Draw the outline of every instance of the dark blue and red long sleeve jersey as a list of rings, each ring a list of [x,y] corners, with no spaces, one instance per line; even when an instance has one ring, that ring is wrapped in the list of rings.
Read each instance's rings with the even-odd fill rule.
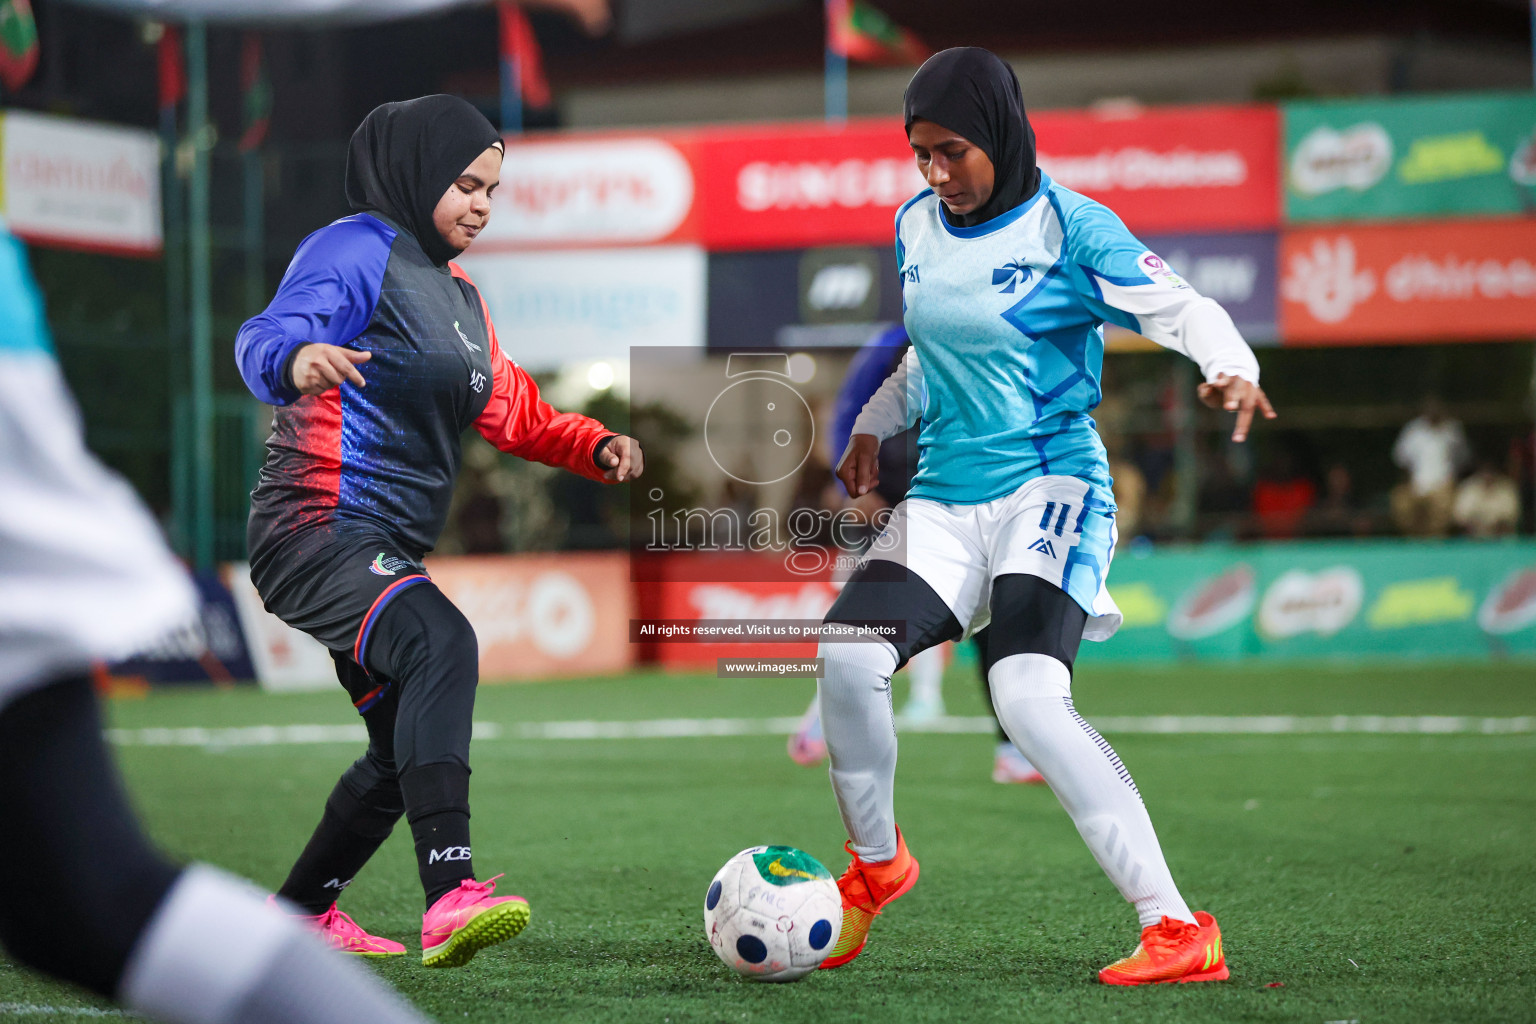
[[[252,495],[249,537],[252,556],[318,525],[340,533],[381,531],[417,558],[433,548],[443,527],[461,460],[460,435],[472,425],[498,449],[597,479],[603,477],[593,458],[597,444],[614,433],[587,416],[558,412],[542,400],[531,377],[501,352],[484,301],[468,276],[456,264],[434,265],[409,233],[376,214],[356,214],[323,227],[301,243],[268,309],[243,324],[235,344],[241,373],[254,396],[277,407],[266,461]],[[359,367],[367,386],[341,385],[318,395],[300,396],[291,380],[291,362],[299,347],[315,341],[372,353]]]

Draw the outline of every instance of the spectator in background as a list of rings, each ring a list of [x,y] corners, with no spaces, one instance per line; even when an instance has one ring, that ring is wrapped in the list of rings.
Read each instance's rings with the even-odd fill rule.
[[[1485,539],[1507,535],[1514,532],[1520,516],[1520,501],[1517,486],[1511,478],[1497,470],[1494,461],[1485,457],[1479,460],[1477,470],[1459,485],[1456,491],[1452,511],[1452,517],[1457,527],[1470,537]]]
[[[1121,399],[1102,402],[1097,418],[1101,439],[1105,445],[1112,482],[1112,490],[1116,504],[1117,548],[1128,544],[1142,533],[1142,512],[1147,494],[1147,480],[1129,452],[1122,428],[1128,413],[1125,401]],[[917,463],[914,450],[912,464]]]
[[[1201,539],[1209,541],[1232,541],[1245,535],[1252,498],[1249,487],[1242,482],[1231,461],[1223,450],[1202,452],[1199,492],[1197,497]],[[1116,477],[1115,485],[1118,493],[1119,481]]]
[[[1317,500],[1317,487],[1300,469],[1296,455],[1289,447],[1282,447],[1275,456],[1268,473],[1262,474],[1255,484],[1252,493],[1252,512],[1259,537],[1267,539],[1292,539],[1298,536]]]
[[[467,555],[503,553],[506,548],[501,529],[502,503],[492,483],[492,476],[495,470],[495,455],[490,449],[475,447],[465,453],[464,464],[454,496],[449,532],[456,542],[457,553]],[[448,546],[440,541],[439,550],[447,554]]]
[[[1354,494],[1352,474],[1343,462],[1332,463],[1324,474],[1323,495],[1312,513],[1310,533],[1323,537],[1362,537],[1371,534],[1371,515],[1359,507]]]
[[[826,514],[835,512],[842,507],[841,495],[834,489],[835,479],[821,446],[814,446],[802,466],[784,518],[785,524],[795,523],[795,541],[798,546],[814,545],[832,549],[836,547],[831,516]],[[814,520],[807,516],[795,517],[801,510],[807,510],[815,516]],[[807,527],[814,521],[814,533]]]
[[[1399,530],[1407,536],[1431,537],[1446,536],[1451,526],[1456,477],[1469,460],[1469,452],[1462,424],[1449,416],[1439,398],[1431,395],[1424,400],[1421,415],[1407,423],[1395,442],[1392,455],[1395,463],[1407,472],[1409,479],[1392,490],[1391,497],[1392,516]]]
[[[1536,478],[1536,431],[1524,429],[1510,438],[1507,459],[1508,471],[1521,495],[1528,495]],[[1518,530],[1525,532],[1536,530],[1533,521],[1536,510],[1531,502],[1522,501],[1523,512]]]
[[[1147,491],[1146,479],[1134,461],[1111,455],[1109,459],[1109,468],[1112,480],[1112,489],[1117,507],[1116,517],[1118,533],[1117,540],[1117,551],[1121,545],[1127,544],[1140,534],[1142,513]]]

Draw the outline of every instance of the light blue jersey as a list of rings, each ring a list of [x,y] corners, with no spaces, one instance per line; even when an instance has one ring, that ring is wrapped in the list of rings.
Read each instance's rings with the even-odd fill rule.
[[[1220,308],[1200,296],[1139,242],[1107,207],[1058,185],[1042,172],[1040,189],[1031,200],[985,223],[968,228],[954,227],[943,218],[939,197],[927,190],[903,205],[896,215],[897,251],[904,297],[904,320],[917,357],[907,363],[906,391],[919,408],[908,408],[907,423],[921,417],[919,468],[909,495],[951,504],[979,504],[1009,494],[1031,479],[1052,474],[1075,477],[1089,483],[1088,507],[1110,512],[1114,507],[1106,454],[1089,413],[1100,402],[1104,321],[1114,322],[1197,359],[1211,378],[1218,370],[1258,379],[1252,355]],[[1191,351],[1186,329],[1192,321],[1201,321],[1207,351]],[[886,437],[895,424],[880,422],[868,430]],[[892,418],[875,414],[866,424]]]
[[[43,313],[43,301],[28,264],[24,246],[0,220],[0,356],[48,356],[52,350],[49,332]]]

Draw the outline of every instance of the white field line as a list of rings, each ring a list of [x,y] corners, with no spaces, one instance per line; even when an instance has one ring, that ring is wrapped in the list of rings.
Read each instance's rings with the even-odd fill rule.
[[[1536,716],[1494,718],[1465,716],[1108,716],[1091,719],[1095,728],[1104,733],[1255,735],[1259,734],[1340,734],[1495,735],[1536,733]],[[768,718],[684,718],[625,721],[584,720],[517,723],[507,727],[491,722],[474,722],[474,737],[479,740],[511,738],[531,740],[592,740],[786,735],[798,729],[799,717]],[[170,728],[107,729],[107,738],[117,746],[198,747],[215,751],[244,747],[367,742],[366,728],[360,723],[345,725],[303,725],[214,728],[192,727]],[[996,725],[990,716],[946,716],[923,722],[897,720],[902,731],[916,733],[991,733]]]
[[[131,729],[111,728],[104,731],[109,742],[122,746],[172,747],[198,747],[214,750],[256,746],[302,745],[336,743],[355,744],[368,742],[368,736],[364,724],[357,723],[342,725],[305,724],[299,725],[207,728],[203,727],[147,728]],[[473,737],[477,739],[499,739],[503,734],[502,728],[494,722],[473,722]]]
[[[71,1007],[34,1004],[0,1002],[0,1017],[18,1015],[39,1015],[77,1017],[112,1017],[139,1020],[144,1019],[120,1010],[88,1007]]]
[[[1503,734],[1536,732],[1536,717],[1488,718],[1457,716],[1106,716],[1090,720],[1097,730],[1108,733],[1199,734],[1372,733],[1405,734]],[[625,739],[703,736],[786,735],[798,729],[799,717],[758,719],[719,718],[709,719],[670,719],[631,721],[578,721],[522,723],[510,727],[511,736],[526,739]],[[926,721],[897,720],[900,731],[916,733],[992,733],[997,725],[990,716],[944,716]]]
[[[787,735],[797,730],[801,719],[797,716],[778,718],[687,718],[629,721],[564,721],[520,723],[512,727],[513,736],[524,739],[563,739],[568,740],[709,737],[757,735]]]
[[[1536,717],[1524,716],[1503,718],[1459,716],[1337,716],[1188,716],[1108,717],[1093,719],[1093,725],[1102,732],[1143,733],[1207,733],[1230,734],[1332,733],[1415,734],[1496,734],[1529,733],[1536,731]]]

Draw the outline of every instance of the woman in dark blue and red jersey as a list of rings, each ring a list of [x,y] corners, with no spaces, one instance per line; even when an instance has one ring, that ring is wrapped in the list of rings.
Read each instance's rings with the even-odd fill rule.
[[[369,729],[369,750],[344,773],[330,796],[319,825],[279,893],[303,910],[333,945],[364,955],[402,954],[403,945],[365,933],[334,903],[404,813],[413,833],[427,908],[421,937],[427,966],[458,966],[485,946],[515,936],[529,920],[526,900],[493,896],[494,882],[475,882],[468,823],[469,740],[478,666],[476,637],[467,619],[432,583],[421,562],[441,533],[461,461],[460,434],[472,425],[500,450],[616,483],[641,475],[639,444],[582,415],[557,412],[541,400],[533,380],[501,352],[483,300],[466,274],[452,262],[487,223],[504,149],[495,128],[466,101],[441,94],[376,108],[352,136],[345,191],[354,213],[312,234],[299,247],[269,308],[243,325],[235,344],[241,372],[255,396],[278,407],[248,525],[252,579],[269,610],[330,648],[338,674]]]

